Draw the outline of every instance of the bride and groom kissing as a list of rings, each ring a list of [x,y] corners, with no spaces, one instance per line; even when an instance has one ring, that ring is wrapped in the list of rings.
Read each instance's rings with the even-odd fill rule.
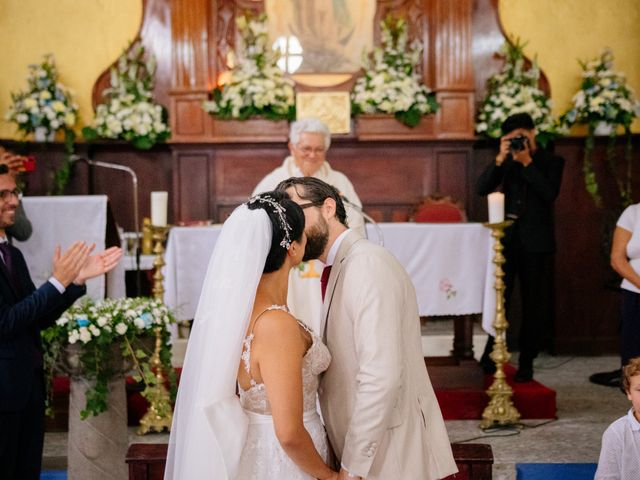
[[[457,471],[446,430],[423,360],[416,295],[409,276],[390,253],[347,228],[344,205],[336,188],[310,176],[284,180],[275,191],[256,195],[235,210],[224,225],[211,258],[188,345],[176,403],[164,479],[357,479],[384,480],[441,479]],[[314,332],[288,312],[286,305],[289,271],[303,260],[318,258],[331,268],[325,284],[321,331]],[[321,408],[322,419],[317,410],[317,397]]]

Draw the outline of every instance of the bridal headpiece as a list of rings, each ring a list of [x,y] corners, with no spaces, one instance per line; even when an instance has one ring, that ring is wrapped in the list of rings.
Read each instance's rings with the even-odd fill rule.
[[[284,237],[279,245],[289,251],[291,244],[291,236],[290,232],[292,229],[287,220],[285,215],[286,209],[271,196],[259,194],[249,198],[248,204],[259,203],[266,204],[271,208],[273,213],[275,213],[279,221],[280,226],[284,233]]]

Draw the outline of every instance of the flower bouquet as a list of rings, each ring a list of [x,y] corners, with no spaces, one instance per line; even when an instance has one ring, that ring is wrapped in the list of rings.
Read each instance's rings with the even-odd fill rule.
[[[59,130],[71,131],[77,120],[78,114],[78,106],[73,99],[72,91],[59,82],[59,77],[53,54],[44,55],[41,63],[28,66],[29,71],[27,79],[28,90],[11,94],[12,102],[6,114],[6,120],[15,123],[19,131],[26,134],[34,133],[39,141],[52,140],[55,133]]]
[[[523,50],[525,45],[516,40],[515,45],[505,41],[499,52],[505,59],[505,64],[500,72],[491,76],[488,80],[488,90],[480,108],[476,125],[476,133],[492,138],[498,138],[502,136],[501,125],[509,116],[519,113],[528,113],[533,120],[536,127],[538,143],[545,147],[549,141],[566,132],[553,117],[551,112],[552,102],[538,86],[540,77],[540,71],[535,60],[529,69],[525,69],[524,64],[525,60]]]
[[[588,126],[583,163],[583,171],[585,178],[585,186],[597,206],[603,206],[591,158],[594,147],[594,136],[600,124],[606,124],[610,127],[608,133],[609,141],[606,153],[606,160],[616,183],[621,200],[621,207],[624,208],[632,203],[631,192],[631,162],[632,158],[631,123],[638,114],[639,105],[632,90],[626,83],[625,74],[613,70],[613,52],[606,48],[599,57],[587,62],[578,61],[583,70],[580,88],[573,98],[573,107],[562,116],[562,120],[568,127],[577,124],[584,124]],[[626,135],[625,160],[627,164],[626,178],[620,177],[615,158],[615,144],[618,126],[622,126]]]
[[[136,42],[118,58],[117,67],[111,68],[110,87],[104,90],[105,103],[97,105],[93,127],[84,127],[83,136],[89,141],[97,138],[122,139],[131,142],[135,148],[148,149],[157,143],[166,141],[171,134],[167,122],[168,116],[165,108],[153,101],[154,76],[156,68],[156,63],[153,55],[145,62],[145,50],[140,41]]]
[[[394,114],[397,120],[410,127],[415,127],[420,121],[421,116],[438,111],[438,105],[433,94],[422,82],[417,68],[422,55],[422,44],[417,39],[408,46],[408,34],[406,21],[388,16],[381,24],[381,46],[374,49],[372,53],[366,56],[363,61],[365,71],[363,76],[358,79],[351,94],[352,111],[354,115],[379,113]]]
[[[295,116],[295,99],[293,82],[285,76],[277,65],[279,54],[269,46],[267,20],[265,13],[256,17],[240,16],[235,20],[241,38],[237,50],[232,56],[238,59],[231,71],[229,80],[211,91],[211,100],[203,102],[203,110],[222,119],[235,119],[244,120],[257,115],[269,120],[293,120]]]
[[[55,370],[62,370],[72,376],[83,376],[92,386],[86,393],[86,406],[80,413],[83,420],[90,415],[97,415],[107,410],[107,385],[113,376],[121,375],[135,366],[138,372],[136,380],[145,382],[148,386],[156,381],[155,377],[147,360],[152,352],[155,338],[154,327],[162,327],[162,344],[160,352],[160,360],[172,386],[175,391],[175,374],[171,366],[171,351],[166,326],[175,322],[174,316],[162,302],[149,298],[121,298],[96,301],[88,299],[71,307],[57,320],[55,325],[42,332],[45,351],[45,370],[50,380]]]

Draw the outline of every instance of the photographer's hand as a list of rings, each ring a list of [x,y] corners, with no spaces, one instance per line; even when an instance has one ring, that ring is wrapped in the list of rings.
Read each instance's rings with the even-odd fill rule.
[[[496,166],[501,166],[510,152],[510,135],[506,135],[500,138],[500,149],[495,159]]]

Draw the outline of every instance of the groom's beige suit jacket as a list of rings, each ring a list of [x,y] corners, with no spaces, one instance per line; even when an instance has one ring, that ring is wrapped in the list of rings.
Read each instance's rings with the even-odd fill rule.
[[[323,307],[324,335],[332,356],[332,362],[322,379],[319,391],[321,408],[330,441],[343,466],[352,474],[372,480],[422,480],[443,478],[457,471],[443,419],[423,360],[420,326],[415,290],[406,271],[388,251],[350,231],[339,246],[329,278]]]

